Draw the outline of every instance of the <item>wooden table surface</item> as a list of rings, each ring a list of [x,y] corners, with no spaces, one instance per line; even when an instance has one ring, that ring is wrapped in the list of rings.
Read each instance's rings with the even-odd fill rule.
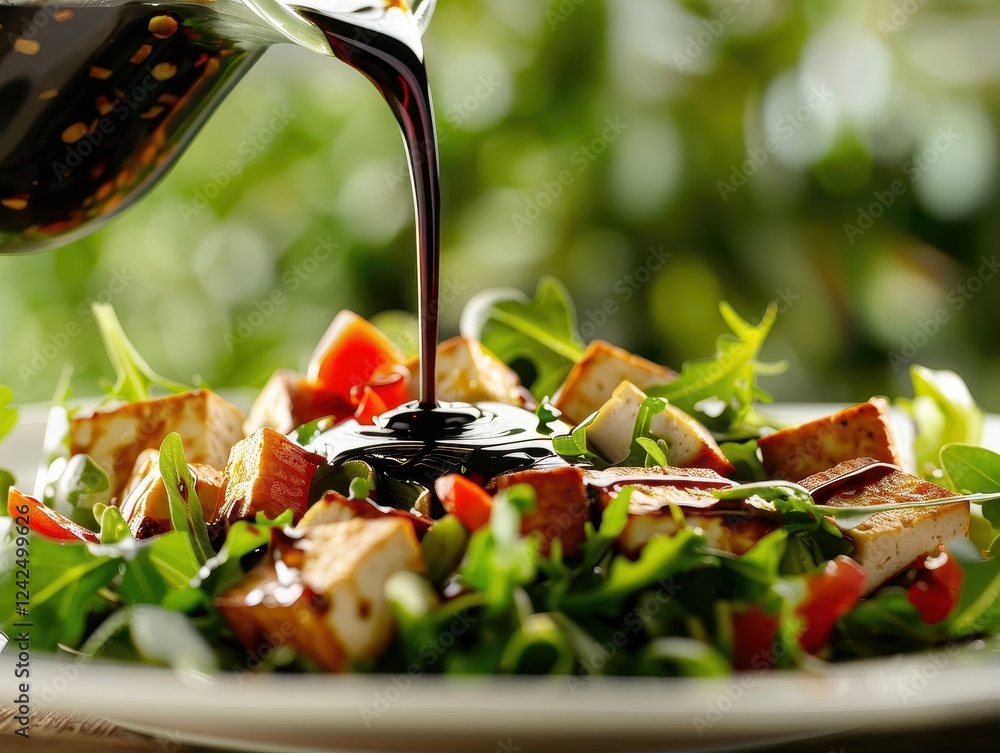
[[[220,753],[216,749],[183,745],[167,740],[159,740],[123,730],[104,720],[70,718],[54,713],[39,712],[32,715],[30,740],[13,735],[14,727],[10,708],[0,708],[0,752],[15,753],[21,749],[35,753],[188,753]],[[1000,750],[1000,722],[995,721],[906,733],[870,734],[863,731],[754,749],[776,753],[895,753],[900,750],[909,753],[993,753]],[[522,753],[547,753],[526,750]]]

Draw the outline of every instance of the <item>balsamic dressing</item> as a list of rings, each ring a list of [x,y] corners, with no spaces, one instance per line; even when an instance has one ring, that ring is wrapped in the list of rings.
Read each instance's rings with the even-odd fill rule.
[[[860,487],[877,482],[892,473],[901,471],[897,466],[883,462],[873,462],[856,469],[839,475],[810,489],[811,495],[816,504],[827,505],[835,496],[856,493]]]
[[[365,75],[383,95],[399,122],[410,165],[417,224],[419,345],[419,401],[378,417],[374,425],[363,426],[353,419],[321,435],[309,448],[326,456],[333,465],[357,459],[369,463],[383,482],[432,488],[434,480],[449,473],[464,472],[489,477],[533,466],[565,464],[554,451],[549,436],[539,431],[538,418],[529,410],[493,402],[475,406],[437,403],[436,394],[436,359],[438,326],[441,205],[437,134],[421,42],[415,26],[390,2],[382,7],[352,12],[348,18],[304,9],[300,11],[324,32],[336,56]],[[379,499],[384,504],[393,504],[393,495],[380,488]]]

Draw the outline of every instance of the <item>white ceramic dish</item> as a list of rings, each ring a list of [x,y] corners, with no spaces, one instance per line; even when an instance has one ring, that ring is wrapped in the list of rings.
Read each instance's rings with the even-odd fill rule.
[[[174,740],[248,751],[481,751],[485,753],[546,750],[603,751],[645,751],[714,750],[821,735],[856,728],[889,730],[1000,717],[1000,652],[949,651],[841,665],[818,677],[795,671],[736,676],[725,681],[491,678],[459,681],[437,677],[367,676],[256,676],[240,673],[217,678],[181,677],[165,669],[32,656],[31,682],[32,703],[70,713],[107,718],[124,727]],[[28,409],[17,429],[0,449],[0,466],[13,469],[28,489],[33,481],[44,434],[44,409]],[[783,406],[772,411],[791,422],[829,413],[831,406]],[[0,654],[0,698],[15,698],[11,650]],[[987,443],[1000,448],[1000,419],[989,419]]]

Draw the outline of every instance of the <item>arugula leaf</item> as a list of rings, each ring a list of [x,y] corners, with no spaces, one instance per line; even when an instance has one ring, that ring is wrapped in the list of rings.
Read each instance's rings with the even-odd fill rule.
[[[728,303],[720,303],[721,315],[733,333],[718,337],[715,357],[686,362],[676,380],[670,383],[645,389],[647,396],[664,398],[698,420],[712,430],[720,433],[739,431],[750,415],[755,401],[770,402],[770,395],[757,386],[757,377],[777,375],[787,368],[787,362],[765,363],[758,361],[759,353],[777,317],[778,307],[774,302],[769,306],[759,324],[755,326],[743,320]]]
[[[838,622],[839,631],[844,637],[844,645],[852,655],[870,657],[926,648],[948,637],[941,627],[926,624],[915,606],[908,601],[906,588],[890,586],[881,588],[868,598],[864,599]]]
[[[674,536],[652,538],[642,550],[637,560],[633,561],[623,555],[616,556],[611,562],[606,580],[595,587],[582,592],[568,594],[562,601],[562,606],[567,612],[611,616],[620,614],[626,599],[674,575],[714,561],[702,552],[705,541],[704,535],[686,527]]]
[[[940,464],[951,484],[952,488],[960,492],[983,493],[991,493],[1000,492],[1000,455],[986,448],[968,444],[952,443],[940,449]],[[994,526],[1000,526],[1000,508],[991,505],[983,507],[983,515]]]
[[[538,421],[538,432],[545,435],[551,435],[554,429],[549,425],[560,420],[562,413],[547,401],[542,400],[539,404],[535,411]]]
[[[578,334],[575,308],[564,286],[554,277],[547,276],[540,279],[534,299],[530,299],[520,291],[508,289],[487,290],[473,297],[466,306],[461,319],[461,334],[480,340],[486,348],[508,365],[526,359],[536,372],[529,389],[539,399],[552,395],[584,352],[583,343]]]
[[[159,457],[159,468],[167,494],[171,523],[174,531],[184,531],[191,533],[196,555],[202,565],[214,554],[211,546],[206,523],[196,489],[196,480],[185,458],[182,440],[179,434],[175,432],[167,436],[161,445]]]
[[[600,524],[596,530],[589,521],[585,525],[585,542],[583,547],[580,568],[582,572],[594,569],[610,550],[612,546],[623,531],[628,521],[629,506],[630,500],[634,487],[626,486],[620,490],[616,497],[610,502],[603,512]]]
[[[669,460],[669,446],[666,441],[662,439],[654,440],[644,437],[639,437],[635,440],[638,446],[644,450],[646,454],[643,463],[643,467],[670,467]]]
[[[507,642],[499,663],[498,671],[511,674],[559,674],[564,675],[570,673],[576,665],[575,653],[567,636],[550,614],[541,613],[528,616]]]
[[[92,303],[92,311],[108,354],[116,373],[116,382],[106,389],[109,398],[133,402],[144,401],[150,399],[150,387],[159,387],[170,393],[180,393],[189,391],[194,388],[167,379],[155,373],[128,339],[112,306],[105,303]]]
[[[935,371],[915,364],[910,370],[914,394],[912,399],[899,398],[897,405],[908,413],[916,423],[916,434],[914,448],[918,472],[924,479],[940,481],[937,465],[941,449],[948,444],[954,443],[981,444],[985,414],[975,402],[962,378],[952,371]]]
[[[602,469],[607,467],[608,463],[600,456],[589,449],[587,438],[587,430],[597,418],[596,412],[572,430],[570,434],[553,437],[552,442],[554,451],[564,458],[591,464],[594,468]]]
[[[522,512],[535,506],[534,490],[528,485],[518,485],[495,496],[489,524],[472,535],[460,572],[467,583],[484,594],[488,611],[494,615],[511,606],[516,589],[534,582],[536,575],[537,540],[533,535],[522,539],[520,532]]]
[[[95,506],[95,518],[99,519],[100,529],[100,544],[115,544],[133,537],[126,521],[122,515],[120,509],[114,506],[104,505]]]
[[[640,405],[633,429],[632,439],[630,445],[629,454],[619,462],[615,458],[616,464],[629,467],[646,466],[646,461],[650,451],[638,440],[643,439],[652,440],[652,444],[656,447],[656,442],[659,438],[651,435],[650,428],[653,418],[666,409],[667,402],[661,398],[653,397],[646,397]],[[654,452],[659,450],[658,446]]]
[[[213,597],[219,595],[238,583],[246,573],[243,560],[252,553],[266,547],[271,539],[272,529],[291,526],[293,522],[293,511],[287,510],[273,520],[269,519],[262,513],[257,514],[255,522],[238,521],[232,525],[218,554],[208,560],[191,580],[191,586]]]
[[[110,480],[103,468],[87,455],[74,455],[67,460],[64,468],[55,481],[53,487],[51,504],[59,512],[69,517],[76,522],[91,528],[97,521],[94,510],[95,503],[105,499],[110,488]]]
[[[758,453],[758,444],[756,439],[743,442],[724,442],[719,445],[721,450],[726,457],[736,468],[735,479],[746,482],[759,482],[767,479],[767,474]]]

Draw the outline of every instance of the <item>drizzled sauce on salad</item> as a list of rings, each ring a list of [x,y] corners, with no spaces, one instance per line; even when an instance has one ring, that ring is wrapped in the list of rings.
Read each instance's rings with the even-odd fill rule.
[[[438,336],[441,201],[437,135],[428,80],[419,33],[406,16],[387,7],[353,12],[348,19],[307,10],[301,11],[324,32],[336,56],[364,74],[382,94],[398,120],[409,159],[417,224],[419,348],[419,401],[379,417],[373,425],[364,426],[353,420],[337,426],[314,442],[311,448],[326,455],[332,464],[361,459],[389,479],[406,484],[417,484],[429,488],[437,477],[451,472],[470,472],[488,477],[540,464],[562,464],[548,436],[538,431],[538,419],[532,412],[516,406],[492,403],[475,406],[439,403],[436,396],[436,356]]]

